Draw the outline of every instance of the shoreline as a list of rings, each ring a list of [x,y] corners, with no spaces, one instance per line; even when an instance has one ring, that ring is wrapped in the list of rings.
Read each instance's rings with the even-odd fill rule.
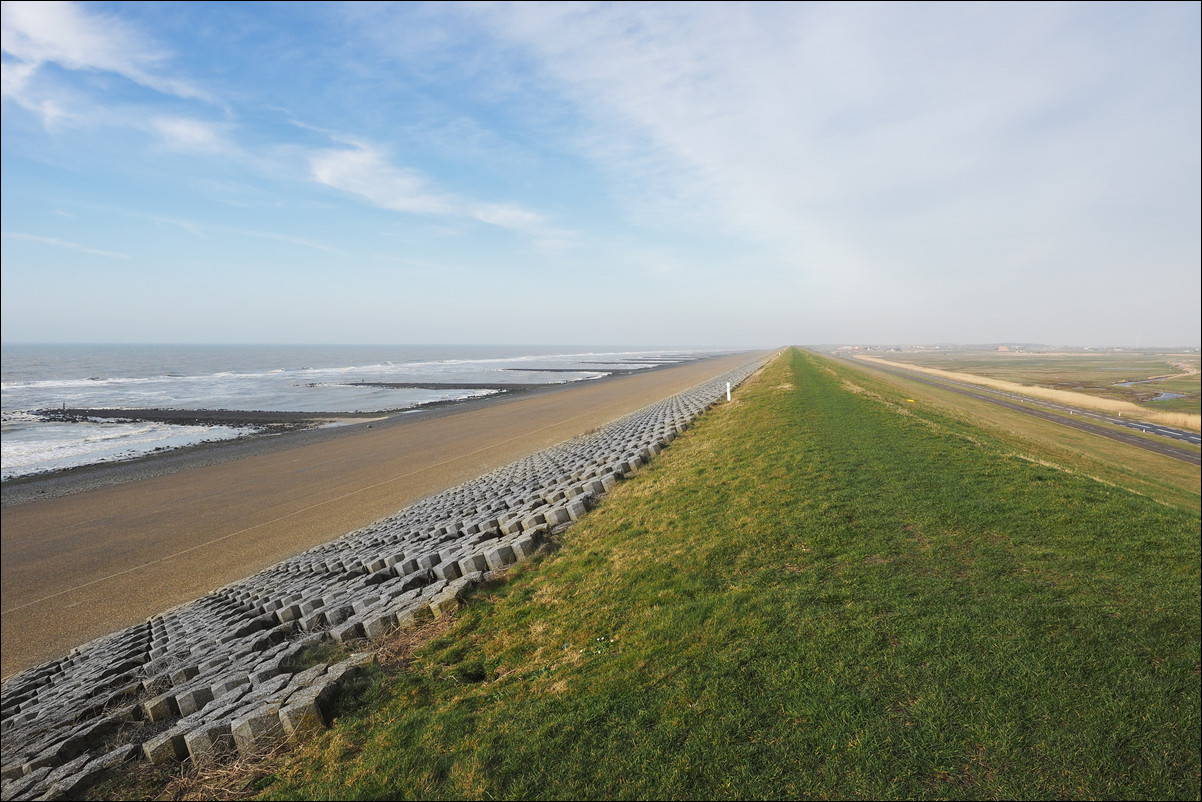
[[[370,412],[324,413],[256,411],[142,409],[138,410],[92,409],[45,410],[50,413],[113,418],[124,417],[170,423],[201,421],[220,425],[281,426],[273,431],[261,431],[226,440],[204,442],[121,460],[57,469],[0,481],[0,508],[8,508],[223,463],[345,437],[372,428],[406,425],[583,386],[593,386],[633,375],[642,375],[728,356],[736,352],[723,352],[644,368],[612,371],[596,379],[545,384],[523,383],[498,384],[472,383],[403,383],[367,382],[363,385],[394,388],[505,389],[499,393],[471,398],[441,400],[406,408]],[[322,421],[360,421],[331,426]]]
[[[757,352],[746,351],[606,380],[568,383],[492,401],[482,400],[365,423],[198,449],[27,484],[25,491],[58,486],[61,495],[3,508],[2,657],[0,673],[4,678],[102,635],[129,626],[267,568],[281,560],[383,519],[410,505],[544,449],[565,442],[757,358]]]

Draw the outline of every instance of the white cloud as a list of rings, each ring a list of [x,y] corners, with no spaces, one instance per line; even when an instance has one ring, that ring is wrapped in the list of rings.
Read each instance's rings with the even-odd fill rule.
[[[152,128],[161,135],[168,146],[176,150],[222,153],[230,151],[232,147],[226,140],[218,127],[210,123],[195,119],[172,117],[158,117],[151,121]]]
[[[396,168],[390,165],[372,148],[362,145],[352,149],[332,149],[319,152],[309,159],[313,177],[322,184],[360,196],[377,206],[396,211],[418,214],[450,214],[456,211],[456,205],[448,198],[429,191],[425,180],[413,171]]]
[[[114,252],[91,248],[68,241],[15,232],[1,232],[0,236],[7,238],[26,240],[97,255],[116,258],[129,258],[129,254]]]
[[[815,280],[821,272],[842,271],[849,291],[867,274],[889,282],[954,275],[974,260],[984,272],[1000,267],[1023,238],[1059,228],[1047,257],[1025,267],[1032,271],[1063,270],[1105,215],[1123,217],[1152,178],[1183,157],[1196,164],[1196,127],[1160,113],[1154,100],[1186,74],[1170,56],[1174,6],[1159,6],[1112,20],[1105,8],[1065,6],[860,6],[808,4],[664,4],[568,5],[516,4],[482,8],[483,25],[528,54],[590,120],[591,154],[610,170],[632,220],[669,230],[681,220],[708,219],[712,226],[762,244]],[[1196,186],[1175,199],[1165,198],[1154,206],[1175,219],[1174,208],[1195,207]]]
[[[471,215],[484,222],[500,227],[519,230],[534,230],[543,226],[545,222],[541,215],[511,204],[480,204],[471,209]]]
[[[40,0],[36,2],[7,2],[3,4],[0,46],[16,63],[5,67],[4,94],[25,98],[34,74],[42,64],[53,63],[65,69],[114,73],[155,91],[184,98],[208,100],[208,94],[188,82],[164,76],[158,70],[169,55],[158,48],[137,30],[115,16],[93,12],[75,3]]]
[[[375,206],[408,214],[441,215],[473,218],[497,227],[540,235],[559,240],[564,234],[548,227],[543,216],[515,204],[480,202],[431,188],[428,180],[416,171],[392,166],[376,148],[356,142],[352,149],[327,149],[311,155],[309,161],[312,177],[324,185],[360,196]]]

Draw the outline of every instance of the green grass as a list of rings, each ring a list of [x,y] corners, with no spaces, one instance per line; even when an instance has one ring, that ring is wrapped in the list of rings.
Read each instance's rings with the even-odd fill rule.
[[[1014,443],[842,365],[793,350],[748,384],[562,537],[561,548],[479,593],[455,624],[397,668],[380,667],[332,728],[252,784],[268,798],[1034,798],[1059,797],[1198,798],[1200,772],[1200,522],[1197,510],[1135,493],[1016,453]]]
[[[858,371],[854,382],[877,393],[892,396],[902,393],[904,398],[920,400],[924,408],[936,410],[968,427],[983,430],[996,442],[1031,459],[1059,466],[1148,496],[1170,505],[1202,512],[1201,475],[1197,466],[1124,443],[1088,433],[982,401],[897,374],[875,370],[870,363],[850,359],[839,363]],[[1143,439],[1164,442],[1162,438],[1143,434]],[[1105,428],[1117,428],[1090,421]]]

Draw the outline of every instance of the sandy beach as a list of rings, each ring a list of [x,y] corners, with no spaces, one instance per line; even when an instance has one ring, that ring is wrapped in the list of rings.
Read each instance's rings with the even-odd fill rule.
[[[268,442],[206,449],[123,468],[43,483],[51,492],[24,504],[8,500],[2,512],[2,676],[66,653],[72,647],[148,617],[391,514],[410,503],[589,430],[753,359],[751,354],[738,354],[526,395],[412,415]],[[27,485],[31,498],[37,498],[37,485]]]

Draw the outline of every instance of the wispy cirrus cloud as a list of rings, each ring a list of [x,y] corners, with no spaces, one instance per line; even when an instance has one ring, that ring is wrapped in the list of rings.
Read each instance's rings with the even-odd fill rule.
[[[106,72],[116,74],[154,91],[188,99],[213,100],[207,93],[190,82],[164,75],[162,69],[170,55],[134,27],[115,16],[93,11],[76,3],[39,1],[35,2],[7,2],[3,3],[0,47],[14,61],[5,65],[4,93],[19,99],[27,96],[32,78],[42,65],[55,64],[67,70]]]
[[[374,205],[395,211],[418,214],[453,214],[458,206],[450,197],[431,190],[427,181],[415,171],[393,167],[374,149],[362,144],[350,149],[334,149],[324,150],[312,155],[309,161],[313,178],[321,184],[362,197]]]
[[[224,127],[203,120],[179,117],[157,117],[150,121],[150,127],[161,136],[165,145],[174,150],[208,153],[231,153],[237,149],[230,143],[225,134]]]
[[[142,219],[160,226],[178,227],[199,239],[209,239],[228,236],[247,237],[279,242],[328,253],[346,256],[346,252],[338,248],[306,238],[265,230],[218,224],[200,222],[192,220],[154,215],[122,209],[109,208],[103,211],[119,214],[126,217]]]
[[[552,233],[544,216],[515,204],[483,202],[433,188],[430,181],[417,171],[393,166],[378,149],[363,143],[354,143],[352,147],[322,150],[311,155],[309,162],[314,180],[329,187],[356,195],[379,207],[409,214],[439,215],[470,218],[501,228],[532,233]]]
[[[30,241],[62,248],[80,251],[86,253],[115,258],[130,258],[129,254],[92,248],[72,242],[22,233],[21,232],[0,232],[0,237]]]
[[[534,58],[542,78],[551,79],[590,121],[589,153],[614,174],[637,218],[650,209],[659,223],[695,214],[813,264],[896,266],[899,253],[928,273],[953,274],[963,262],[939,250],[971,250],[973,241],[1000,240],[994,228],[1039,236],[1057,219],[1060,260],[1075,252],[1085,231],[1104,218],[1153,218],[1131,201],[1158,183],[1169,212],[1186,198],[1167,200],[1175,179],[1165,152],[1178,152],[1196,164],[1197,121],[1182,117],[1175,94],[1187,95],[1197,83],[1169,53],[1179,53],[1180,37],[1166,18],[1184,16],[1177,6],[1155,6],[1121,21],[1099,7],[1050,5],[1025,8],[714,4],[517,5],[475,7],[482,26]]]

